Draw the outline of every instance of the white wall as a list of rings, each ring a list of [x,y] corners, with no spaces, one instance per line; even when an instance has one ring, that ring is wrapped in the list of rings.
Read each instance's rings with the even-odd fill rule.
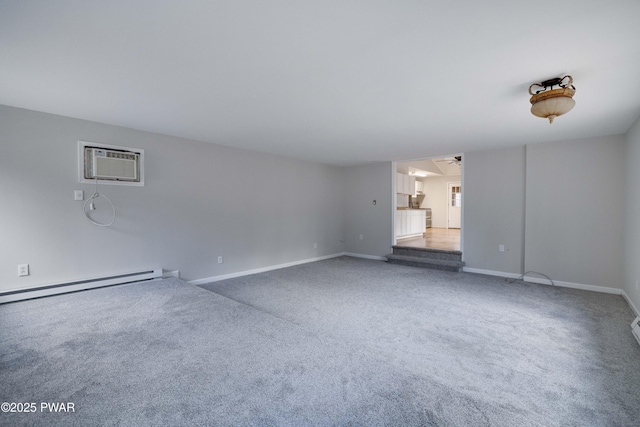
[[[467,268],[514,274],[534,271],[545,274],[555,280],[572,284],[622,289],[624,260],[623,242],[625,230],[623,226],[624,206],[628,201],[624,193],[626,178],[624,174],[624,138],[619,135],[599,138],[529,145],[524,147],[465,153],[465,169],[463,242],[464,258]],[[498,250],[499,244],[505,244],[505,253]]]
[[[347,168],[344,187],[346,191],[345,206],[345,248],[346,252],[379,257],[391,253],[393,237],[393,214],[392,197],[395,197],[395,171],[391,162],[383,162]],[[377,204],[372,204],[375,199]],[[362,241],[360,235],[364,236]]]
[[[526,196],[525,269],[541,272],[557,280],[568,282],[621,289],[623,285],[623,231],[624,205],[628,199],[624,193],[625,184],[624,165],[624,139],[621,135],[582,140],[528,145],[526,156]]]
[[[0,140],[3,153],[0,157],[0,291],[41,285],[150,267],[181,271],[181,276],[189,281],[344,252],[344,231],[345,169],[295,160],[59,116],[0,106]],[[82,202],[73,201],[73,190],[83,189],[87,198],[93,193],[93,185],[78,184],[77,171],[77,140],[141,148],[145,150],[145,187],[100,186],[99,190],[115,203],[118,215],[113,227],[103,228],[92,225],[82,214]],[[31,276],[17,278],[17,264],[30,263]],[[216,264],[217,256],[224,256],[224,264]]]
[[[181,271],[182,276],[190,281],[344,252],[381,257],[390,252],[393,239],[393,163],[387,162],[344,168],[332,167],[69,118],[0,106],[0,143],[4,154],[0,158],[0,291],[28,287],[155,266]],[[640,181],[640,126],[637,122],[627,136],[533,145],[522,147],[465,154],[464,223],[464,255],[467,267],[519,274],[526,268],[542,272],[558,280],[591,285],[623,288],[638,308],[640,296],[634,282],[640,279],[640,205],[636,183]],[[73,200],[73,190],[82,188],[89,197],[94,186],[77,184],[77,140],[128,146],[146,149],[146,185],[142,187],[101,186],[98,190],[112,198],[119,212],[115,225],[107,229],[96,227],[83,218],[81,203]],[[32,275],[18,279],[17,264],[30,263]],[[507,252],[498,252],[497,244],[506,244]],[[526,174],[526,212],[524,216],[525,170]],[[224,256],[224,264],[215,263],[218,255]]]
[[[421,208],[432,208],[432,228],[447,228],[447,211],[449,198],[447,184],[450,182],[461,182],[461,175],[457,176],[447,176],[429,177],[420,179],[424,182],[424,192],[425,196],[420,205]],[[465,202],[463,198],[463,206]]]
[[[636,313],[640,316],[640,191],[640,117],[626,135],[625,158],[626,165],[625,208],[624,235],[624,257],[625,261],[624,278],[624,291],[635,307]]]
[[[464,259],[467,267],[505,273],[521,274],[523,269],[524,243],[525,147],[515,147],[506,149],[464,153],[464,168],[463,207],[464,214],[463,233],[463,243]],[[505,251],[500,253],[499,248],[501,244],[505,245]]]

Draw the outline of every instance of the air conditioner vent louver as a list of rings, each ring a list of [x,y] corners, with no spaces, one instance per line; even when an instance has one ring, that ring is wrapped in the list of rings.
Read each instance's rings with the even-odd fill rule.
[[[85,147],[85,178],[90,179],[103,179],[129,181],[139,181],[138,169],[138,154],[131,152],[123,152],[101,149],[93,147]]]
[[[138,185],[144,185],[143,174],[144,151],[140,150],[94,143],[87,143],[79,141],[81,151],[79,159],[81,160],[80,178],[80,182],[88,182],[97,180],[105,183]]]
[[[130,153],[111,151],[109,150],[105,152],[106,156],[106,157],[113,158],[131,160],[136,160],[138,156],[134,153]]]

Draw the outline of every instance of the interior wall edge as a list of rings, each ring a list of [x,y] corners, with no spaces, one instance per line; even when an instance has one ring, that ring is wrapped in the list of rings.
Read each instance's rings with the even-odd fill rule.
[[[626,301],[630,307],[631,309],[637,317],[640,317],[640,309],[637,308],[634,303],[627,293],[623,290],[622,289],[621,294]]]
[[[291,267],[338,257],[345,255],[344,251],[324,256],[305,259],[297,261],[253,269],[235,272],[227,274],[191,280],[187,282],[194,285],[199,285],[250,275]]]

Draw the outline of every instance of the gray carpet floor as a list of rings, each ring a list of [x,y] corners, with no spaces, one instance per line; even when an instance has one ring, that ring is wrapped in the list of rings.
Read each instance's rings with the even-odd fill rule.
[[[434,271],[346,257],[333,259],[196,287],[173,278],[0,305],[0,402],[36,402],[36,413],[0,413],[0,425],[135,425],[376,426],[469,425],[522,426],[640,426],[640,349],[628,327],[634,316],[624,300],[617,296],[524,283],[509,284],[495,277]],[[51,413],[39,410],[41,402],[74,402],[75,413]]]

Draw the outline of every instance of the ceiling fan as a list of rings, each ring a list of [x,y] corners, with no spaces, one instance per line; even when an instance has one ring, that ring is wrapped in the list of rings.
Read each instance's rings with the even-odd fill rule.
[[[462,157],[463,156],[455,156],[451,157],[446,157],[442,159],[436,159],[435,162],[446,162],[449,164],[455,164],[459,166],[461,165]]]

